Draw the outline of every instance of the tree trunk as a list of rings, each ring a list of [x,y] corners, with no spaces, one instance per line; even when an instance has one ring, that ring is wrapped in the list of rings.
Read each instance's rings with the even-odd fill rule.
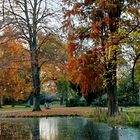
[[[60,105],[64,105],[64,98],[62,94],[62,97],[60,99]]]
[[[0,108],[2,108],[3,102],[3,96],[1,95],[0,98]],[[0,95],[1,94],[2,94],[1,92]]]
[[[116,79],[117,73],[116,75],[117,67],[117,48],[112,48],[110,51],[109,62],[108,62],[106,71],[107,73],[107,87],[108,103],[108,115],[110,116],[114,116],[118,114],[118,106],[117,89],[117,77]],[[122,0],[113,0],[112,3],[113,3],[111,8],[113,9],[108,12],[109,17],[110,21],[109,22],[109,29],[111,33],[111,36],[116,36],[117,31],[119,27],[119,22],[122,10]],[[112,40],[113,42],[110,47],[113,47],[115,45],[117,46],[119,42],[116,37]]]
[[[2,108],[2,103],[0,98],[0,108]]]
[[[41,111],[40,104],[40,97],[39,96],[41,95],[38,94],[36,95],[34,95],[33,100],[33,111]]]
[[[90,106],[92,104],[94,93],[88,93],[86,97],[85,95],[86,102],[87,100],[87,105]]]
[[[118,114],[118,102],[116,90],[115,88],[114,90],[115,86],[116,85],[110,85],[110,87],[108,87],[108,115],[110,116],[114,116]]]
[[[34,48],[34,44],[32,47],[31,45],[31,52],[30,50],[31,60],[31,64],[32,76],[33,92],[33,111],[41,111],[40,104],[40,71],[38,59],[38,51],[36,45]]]
[[[108,103],[108,115],[110,116],[114,116],[118,114],[118,105],[117,90],[117,81],[116,74],[117,64],[117,60],[116,51],[115,51],[113,52],[112,53],[112,57],[113,57],[108,64],[107,79],[107,87]]]
[[[40,75],[39,77],[40,73],[39,75],[40,72],[38,64],[33,64],[32,67],[32,72],[33,86],[33,111],[41,111],[40,106]]]
[[[15,102],[14,98],[12,98],[11,103],[11,107],[15,107]]]

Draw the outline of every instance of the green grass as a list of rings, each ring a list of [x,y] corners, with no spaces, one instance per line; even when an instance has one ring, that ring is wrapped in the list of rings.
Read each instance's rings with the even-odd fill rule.
[[[0,108],[0,111],[10,111],[23,110],[31,110],[32,108],[31,107],[17,106],[13,107],[9,106],[2,106],[4,107]]]
[[[129,111],[140,111],[140,107],[127,107],[126,109]]]
[[[90,111],[94,109],[90,107],[69,107],[61,106],[57,104],[53,104],[55,105],[51,105],[50,107],[53,111],[54,108],[55,110],[58,109],[63,109],[78,110],[89,111],[90,109]],[[25,110],[32,110],[32,105],[31,107],[19,106],[12,107],[9,105],[5,105],[7,106],[2,106],[4,107],[0,108],[0,111],[11,111],[22,110],[20,111]],[[41,108],[44,109],[44,105],[41,105]]]

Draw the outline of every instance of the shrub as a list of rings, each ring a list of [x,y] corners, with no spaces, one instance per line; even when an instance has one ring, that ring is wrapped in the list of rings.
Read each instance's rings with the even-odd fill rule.
[[[70,99],[66,102],[66,107],[70,107],[83,106],[87,106],[87,102],[84,100],[80,100],[81,97],[80,96],[76,96]]]

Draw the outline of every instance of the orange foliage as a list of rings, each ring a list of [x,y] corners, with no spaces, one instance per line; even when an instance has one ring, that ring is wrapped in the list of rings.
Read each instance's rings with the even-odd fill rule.
[[[83,92],[93,91],[98,88],[97,87],[96,85],[100,85],[99,86],[103,85],[103,80],[100,75],[102,74],[103,76],[103,69],[105,73],[107,71],[103,68],[108,66],[107,65],[111,58],[109,53],[112,53],[112,56],[115,55],[114,50],[114,45],[118,45],[119,41],[119,38],[113,38],[117,30],[117,26],[118,22],[117,17],[119,17],[120,11],[120,6],[118,1],[104,0],[95,1],[93,0],[85,0],[83,3],[71,2],[72,7],[73,7],[70,12],[70,10],[69,11],[69,16],[73,17],[73,13],[71,11],[75,10],[82,11],[76,14],[75,17],[79,22],[80,24],[78,30],[76,24],[72,24],[73,28],[73,35],[74,41],[70,37],[70,40],[68,37],[68,57],[69,55],[68,63],[68,67],[70,74],[71,80],[80,86]],[[78,53],[82,55],[79,57],[75,56],[74,53],[76,52],[76,48],[78,45],[78,47],[86,44],[79,44],[85,39],[89,39],[96,43],[95,44],[94,48],[90,51],[93,53],[89,54],[87,51],[84,55],[83,50],[82,51]],[[86,26],[87,30],[83,33],[81,29]],[[77,46],[76,47],[74,43],[70,43],[73,42],[78,42]],[[101,49],[95,49],[100,46]],[[102,62],[106,65],[107,66],[103,66]],[[67,3],[71,1],[67,0]],[[82,39],[80,36],[82,33]],[[80,14],[80,13],[84,13],[85,14]],[[78,51],[81,49],[77,50]]]
[[[100,60],[100,59],[102,55],[101,49],[93,48],[95,49],[93,49],[78,57],[74,57],[70,59],[69,58],[68,66],[68,70],[70,78],[70,80],[74,83],[75,83],[80,86],[80,88],[83,94],[85,94],[89,92],[93,92],[97,91],[101,86],[102,88],[103,82],[103,76],[100,75],[103,75],[104,67],[103,63]]]
[[[69,57],[72,57],[74,52],[76,49],[76,44],[71,41],[70,43],[69,41],[67,48],[68,46],[68,53]]]
[[[14,32],[12,31],[13,30],[9,28],[5,30],[3,38],[0,41],[1,46],[1,50],[2,54],[0,58],[1,60],[0,75],[1,73],[2,77],[0,77],[0,83],[1,91],[0,89],[1,95],[3,92],[3,96],[11,97],[12,98],[17,99],[21,99],[25,97],[27,95],[24,93],[30,92],[31,88],[31,84],[30,83],[26,83],[26,79],[27,79],[29,73],[26,73],[26,69],[30,68],[29,67],[29,56],[27,53],[26,48],[25,50],[20,41],[19,43],[18,41],[14,36]],[[22,55],[25,54],[27,55]]]

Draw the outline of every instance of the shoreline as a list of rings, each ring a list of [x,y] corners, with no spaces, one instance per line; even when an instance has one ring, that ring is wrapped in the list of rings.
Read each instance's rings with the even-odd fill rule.
[[[47,110],[43,108],[41,111],[35,112],[32,111],[32,108],[28,108],[31,110],[0,110],[0,119],[5,118],[29,118],[46,117],[83,117],[92,118],[97,122],[106,123],[110,125],[116,125],[127,126],[131,127],[140,128],[140,112],[122,112],[117,116],[114,117],[114,116],[111,117],[107,116],[107,110],[101,109],[98,110],[92,107],[70,107],[68,108],[63,107],[59,108],[55,108],[47,109]]]

